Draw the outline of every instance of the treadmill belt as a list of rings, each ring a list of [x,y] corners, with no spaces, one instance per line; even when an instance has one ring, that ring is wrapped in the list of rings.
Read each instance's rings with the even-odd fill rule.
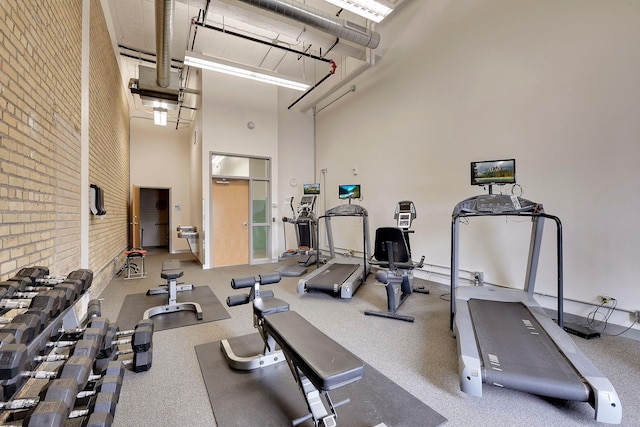
[[[326,268],[318,275],[308,280],[305,285],[307,290],[328,292],[330,293],[339,294],[341,286],[345,281],[349,277],[359,268],[361,268],[361,264],[348,264],[333,263],[327,264]]]
[[[483,383],[518,390],[538,395],[574,401],[587,401],[589,397],[589,390],[568,360],[562,354],[529,310],[521,302],[504,302],[487,300],[471,299],[468,304],[483,364]]]

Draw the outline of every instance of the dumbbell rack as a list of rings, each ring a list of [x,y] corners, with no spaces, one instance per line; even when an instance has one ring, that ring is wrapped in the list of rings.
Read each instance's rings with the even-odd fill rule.
[[[71,416],[88,418],[91,425],[107,426],[111,424],[124,373],[122,361],[108,364],[103,364],[103,372],[96,376],[101,381],[99,389],[91,390],[90,386],[77,396],[73,396],[74,406],[81,407],[85,405],[86,409],[71,411]],[[88,331],[81,325],[86,324],[94,317],[99,316],[99,302],[93,299],[89,304],[86,321],[80,321],[75,308],[75,304],[82,294],[86,293],[91,283],[83,282],[82,289],[77,292],[73,293],[74,298],[64,302],[68,306],[61,310],[57,316],[49,318],[40,332],[24,345],[20,344],[21,349],[26,349],[27,360],[37,363],[41,360],[37,357],[52,345],[51,338],[65,336],[61,331],[78,330]],[[0,411],[0,424],[13,425],[27,425],[28,421],[21,418],[27,412],[32,418],[44,403],[53,405],[60,402],[40,402],[43,387],[48,385],[49,379],[45,376],[37,376],[24,381],[15,382],[15,390],[13,379],[9,381],[2,381],[2,386],[0,398],[6,407]],[[52,356],[38,365],[34,374],[43,373],[47,371],[64,372],[65,363],[71,359],[71,354],[64,354],[65,350],[60,350],[54,346],[47,356]],[[10,402],[26,402],[28,406],[31,399],[33,406],[17,407],[12,407]],[[94,371],[95,356],[92,361],[90,370]],[[108,384],[104,381],[107,376],[111,377]],[[41,396],[34,399],[26,398],[30,396]],[[0,354],[4,345],[0,341]],[[115,395],[110,398],[104,398],[111,393]],[[98,387],[97,383],[93,382],[93,388]],[[114,371],[118,371],[116,375],[111,375]],[[79,337],[85,336],[80,333]],[[7,351],[10,346],[6,346]],[[91,407],[89,411],[89,401]]]

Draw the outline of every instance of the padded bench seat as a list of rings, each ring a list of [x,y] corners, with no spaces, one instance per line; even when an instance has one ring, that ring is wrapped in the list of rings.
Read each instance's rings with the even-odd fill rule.
[[[178,260],[165,260],[162,264],[162,268],[161,277],[164,279],[176,279],[183,276],[183,270],[182,272],[181,262]]]
[[[268,315],[275,314],[273,313],[288,311],[290,306],[285,301],[272,297],[267,298],[259,298],[255,299],[253,304],[254,314],[260,319]]]
[[[264,328],[267,333],[271,334],[280,347],[317,389],[329,391],[363,378],[364,364],[359,358],[319,330],[296,312],[292,311],[285,311],[264,316]]]

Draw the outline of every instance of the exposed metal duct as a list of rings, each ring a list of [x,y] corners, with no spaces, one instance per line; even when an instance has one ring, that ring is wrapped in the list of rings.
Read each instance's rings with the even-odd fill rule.
[[[293,0],[237,0],[243,3],[251,5],[286,17],[293,20],[297,21],[338,37],[368,48],[374,49],[380,44],[380,37],[379,33],[369,30],[362,26],[346,20],[338,19],[319,10]]]
[[[156,75],[158,86],[165,88],[169,87],[171,81],[170,77],[171,59],[171,48],[173,33],[173,18],[175,5],[174,0],[156,0],[155,5],[156,43],[156,55],[157,59],[156,68]]]

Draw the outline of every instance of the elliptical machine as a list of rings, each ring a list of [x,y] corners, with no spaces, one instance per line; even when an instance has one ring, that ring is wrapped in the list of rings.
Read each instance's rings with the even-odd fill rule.
[[[307,272],[307,267],[316,263],[316,220],[314,212],[317,195],[303,195],[297,207],[297,216],[293,206],[293,197],[290,204],[294,217],[291,218],[287,217],[282,218],[283,224],[290,223],[294,225],[296,234],[297,246],[297,250],[287,250],[282,256],[282,258],[297,256],[298,260],[297,265],[282,267],[278,270],[282,276],[295,277],[301,276]],[[286,231],[283,225],[285,248],[286,246]]]
[[[429,290],[422,286],[413,287],[413,269],[423,267],[425,257],[423,255],[419,262],[412,262],[409,235],[414,232],[411,228],[412,222],[416,217],[415,205],[410,201],[402,201],[397,203],[394,218],[397,223],[397,227],[381,227],[376,230],[375,251],[370,263],[383,268],[376,273],[376,279],[385,284],[387,296],[387,312],[366,310],[365,315],[384,317],[410,322],[414,322],[414,317],[398,314],[398,309],[413,292],[429,294]]]

